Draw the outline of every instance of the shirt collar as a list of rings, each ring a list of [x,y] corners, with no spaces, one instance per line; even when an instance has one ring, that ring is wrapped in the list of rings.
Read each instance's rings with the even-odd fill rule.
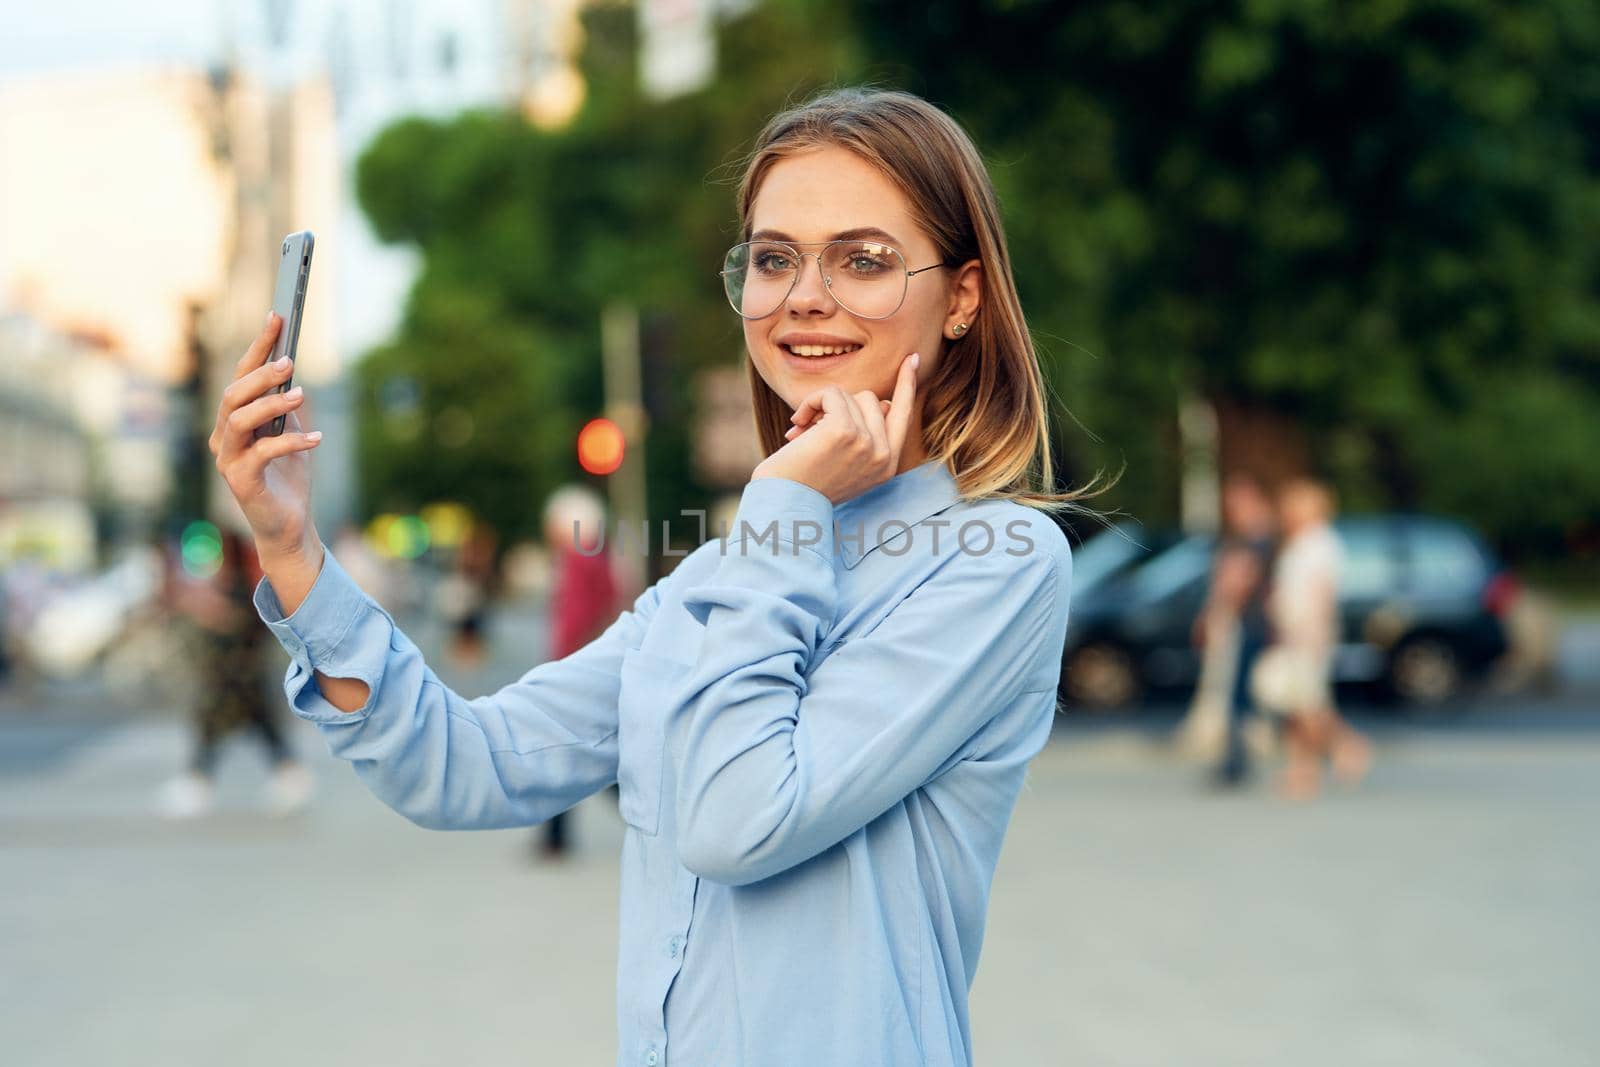
[[[851,569],[872,550],[907,534],[910,528],[961,501],[958,486],[945,461],[934,457],[915,467],[908,469],[854,497],[835,506],[836,542],[846,567]]]

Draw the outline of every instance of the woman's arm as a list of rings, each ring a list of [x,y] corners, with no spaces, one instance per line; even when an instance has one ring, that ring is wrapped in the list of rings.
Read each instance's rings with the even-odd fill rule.
[[[318,540],[314,547],[315,559],[309,562],[302,556],[279,558],[265,552],[259,553],[263,570],[272,590],[276,593],[282,613],[292,615],[303,601],[320,573],[326,553],[326,547]],[[359,710],[366,702],[369,690],[365,682],[350,678],[332,678],[317,670],[315,677],[320,693],[340,711],[351,712]]]
[[[495,693],[468,700],[446,687],[386,611],[362,591],[324,547],[321,568],[304,591],[292,584],[287,595],[301,594],[292,612],[286,612],[271,578],[264,578],[255,592],[255,608],[292,659],[283,682],[291,708],[300,717],[317,724],[334,755],[347,759],[376,796],[415,823],[434,829],[494,828],[539,823],[613,782],[617,771],[617,700],[623,651],[638,645],[659,600],[661,582],[650,587],[594,641],[567,657],[543,663]],[[363,698],[352,710],[334,703],[322,687],[330,679],[346,705],[358,686]]]
[[[684,593],[685,608],[706,627],[700,654],[669,720],[668,758],[677,761],[677,814],[680,858],[687,868],[704,877],[736,886],[766,878],[814,856],[859,829],[966,756],[975,737],[1004,710],[1053,715],[1068,611],[1071,559],[1064,536],[1045,518],[1036,523],[1033,550],[1011,556],[1003,539],[989,552],[971,556],[951,548],[936,570],[868,633],[837,646],[814,670],[809,667],[839,608],[832,552],[834,523],[827,498],[799,482],[771,477],[748,485],[733,527],[747,519],[757,531],[779,517],[779,550],[731,541],[711,578]],[[826,532],[814,551],[782,539],[795,518],[812,519]]]

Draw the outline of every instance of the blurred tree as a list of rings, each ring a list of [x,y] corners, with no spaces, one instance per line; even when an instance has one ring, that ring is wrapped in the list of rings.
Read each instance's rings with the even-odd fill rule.
[[[704,503],[689,477],[687,436],[694,370],[741,355],[740,323],[725,308],[714,276],[724,247],[737,239],[732,194],[741,154],[770,114],[827,83],[900,84],[952,110],[985,152],[1003,205],[1021,293],[1061,408],[1090,431],[1063,420],[1056,448],[1073,483],[1127,460],[1129,471],[1102,503],[1159,523],[1177,516],[1178,398],[1197,391],[1222,413],[1225,461],[1264,465],[1310,463],[1338,481],[1347,507],[1432,507],[1472,517],[1505,542],[1556,549],[1565,533],[1600,514],[1600,467],[1566,459],[1600,454],[1600,334],[1594,231],[1600,219],[1600,7],[1574,0],[1531,5],[1499,0],[1100,0],[1063,5],[1036,0],[874,0],[770,0],[722,23],[716,80],[700,91],[658,104],[638,92],[634,7],[604,2],[584,12],[586,103],[570,127],[551,133],[501,112],[398,124],[375,141],[359,165],[359,196],[381,236],[417,245],[426,263],[399,335],[364,367],[368,507],[404,507],[442,488],[498,519],[509,536],[536,531],[538,500],[576,473],[572,434],[600,408],[599,312],[608,299],[628,298],[644,310],[647,392],[673,418],[654,421],[649,461],[653,516]],[[427,446],[441,419],[461,440],[450,456]],[[381,384],[397,376],[414,386],[384,400]]]
[[[854,36],[829,4],[789,3],[758,7],[727,24],[720,41],[717,77],[702,90],[660,104],[643,98],[636,78],[636,13],[630,4],[602,3],[585,8],[581,72],[588,88],[584,106],[568,128],[543,131],[514,113],[478,111],[447,120],[407,119],[382,132],[357,163],[357,196],[381,239],[418,246],[425,262],[397,337],[361,363],[364,510],[407,509],[445,495],[491,517],[507,537],[538,536],[540,502],[557,484],[582,477],[573,449],[578,426],[602,410],[599,314],[608,301],[625,298],[641,307],[647,393],[670,418],[652,419],[649,455],[652,516],[658,520],[706,503],[688,463],[693,374],[699,367],[738,359],[743,347],[739,321],[726,307],[716,272],[736,230],[732,194],[736,157],[770,114],[827,77],[859,68]],[[805,50],[773,49],[769,42],[804,37],[821,43]],[[446,449],[435,438],[448,428],[457,436]]]
[[[1144,517],[1172,517],[1173,436],[1165,416],[1185,388],[1210,396],[1223,412],[1224,458],[1309,453],[1355,505],[1436,507],[1471,516],[1503,539],[1554,546],[1565,526],[1600,514],[1600,466],[1578,459],[1600,454],[1600,381],[1600,271],[1593,237],[1600,222],[1600,7],[1587,0],[1522,3],[1499,0],[1105,0],[1064,5],[1037,0],[877,0],[858,14],[868,47],[905,86],[952,108],[990,158],[1007,213],[1025,305],[1072,408],[1130,458],[1123,499]],[[1551,419],[1562,420],[1550,433],[1510,433]],[[1097,359],[1055,342],[1063,337],[1095,350]]]

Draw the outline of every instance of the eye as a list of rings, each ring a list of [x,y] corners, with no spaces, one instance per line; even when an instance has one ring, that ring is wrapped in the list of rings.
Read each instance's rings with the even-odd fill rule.
[[[863,275],[868,275],[878,273],[888,269],[889,263],[885,257],[862,250],[858,250],[849,254],[846,260],[846,267],[852,273]]]
[[[792,269],[792,263],[789,256],[777,251],[764,251],[757,254],[753,260],[753,266],[759,272],[769,274],[783,273]]]

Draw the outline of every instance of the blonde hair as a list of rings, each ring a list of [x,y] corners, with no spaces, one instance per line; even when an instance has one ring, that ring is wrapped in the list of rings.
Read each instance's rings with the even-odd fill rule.
[[[923,444],[927,452],[947,464],[964,499],[1003,498],[1043,510],[1094,512],[1074,502],[1109,490],[1056,492],[1050,449],[1048,391],[1017,294],[995,194],[983,160],[963,128],[940,108],[908,92],[867,88],[834,88],[770,119],[744,162],[737,199],[743,241],[750,238],[754,198],[769,168],[786,156],[821,146],[842,146],[878,168],[909,199],[915,220],[931,237],[943,262],[960,264],[975,259],[982,265],[982,301],[972,329],[947,345],[931,379],[921,385]],[[758,436],[764,456],[784,446],[792,411],[747,359]]]

